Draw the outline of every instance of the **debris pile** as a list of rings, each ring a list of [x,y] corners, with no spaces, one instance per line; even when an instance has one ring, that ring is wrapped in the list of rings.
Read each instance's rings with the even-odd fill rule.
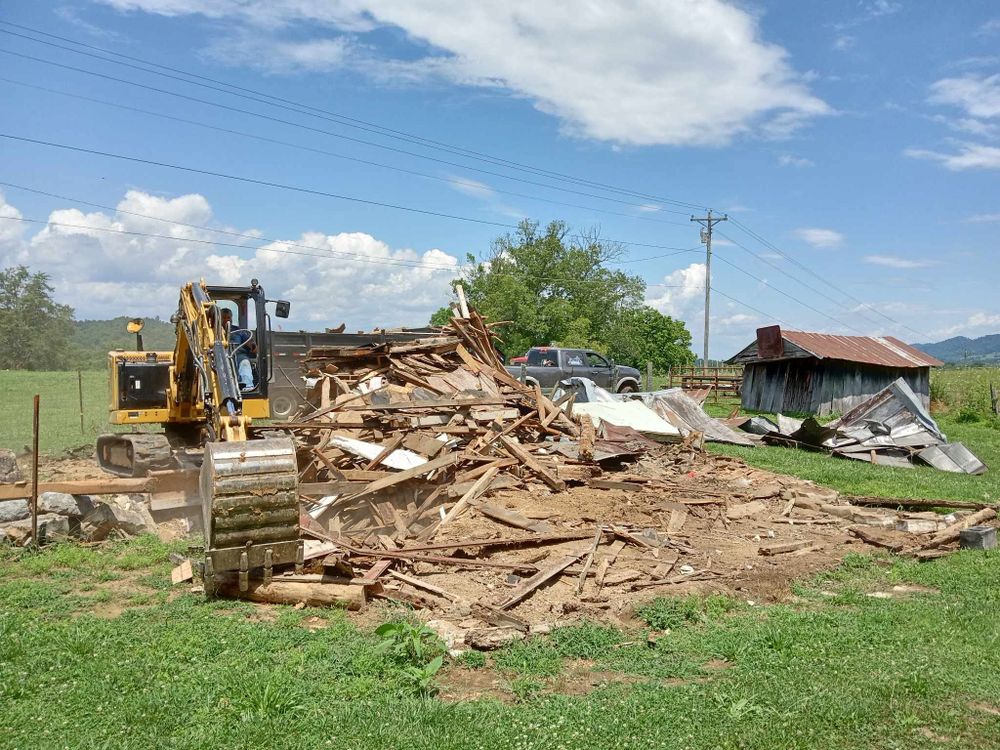
[[[505,371],[494,349],[491,329],[474,312],[469,319],[454,319],[439,337],[361,347],[310,349],[307,363],[316,382],[318,410],[283,426],[294,433],[300,445],[300,492],[309,504],[303,525],[307,530],[363,541],[381,536],[395,540],[411,537],[427,539],[485,493],[503,488],[538,485],[562,492],[568,482],[584,482],[602,470],[592,462],[601,448],[594,429],[572,420],[572,395],[555,404],[537,388],[518,382]]]
[[[739,426],[747,432],[760,434],[764,443],[826,451],[836,456],[897,468],[911,468],[918,462],[941,470],[956,473],[981,474],[988,468],[961,443],[950,443],[902,377],[880,392],[835,420],[823,426],[813,417],[801,421],[778,414],[777,424],[763,417],[741,418],[725,421],[730,425]]]

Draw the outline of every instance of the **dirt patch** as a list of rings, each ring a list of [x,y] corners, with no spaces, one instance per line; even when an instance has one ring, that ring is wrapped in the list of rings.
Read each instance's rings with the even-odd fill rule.
[[[490,669],[472,669],[461,667],[446,669],[440,675],[437,680],[440,690],[437,696],[443,700],[452,702],[476,700],[483,698],[491,698],[507,702],[513,702],[514,696],[509,687],[509,682]]]
[[[565,669],[558,675],[549,679],[543,692],[557,694],[579,696],[588,694],[594,690],[613,685],[629,685],[650,682],[649,678],[631,674],[594,669],[594,662],[587,660],[577,660],[566,665]],[[664,684],[663,680],[656,684]],[[684,684],[683,680],[676,684]]]
[[[1000,706],[984,702],[970,702],[969,707],[978,711],[995,716],[1000,716]]]

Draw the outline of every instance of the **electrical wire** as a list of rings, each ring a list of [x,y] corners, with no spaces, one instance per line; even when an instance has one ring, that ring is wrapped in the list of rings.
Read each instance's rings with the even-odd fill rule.
[[[771,284],[766,280],[749,272],[728,260],[723,256],[717,254],[716,259],[755,280],[772,290],[808,309],[863,336],[866,334],[841,320],[799,299],[793,295]]]
[[[518,225],[418,208],[304,187],[250,177],[231,174],[165,162],[81,147],[6,133],[0,133],[1,138],[70,151],[159,167],[278,189],[396,210],[478,224],[499,227],[507,229],[517,229]],[[683,248],[604,237],[604,242],[636,247],[643,247],[676,251],[687,251]]]
[[[735,226],[759,242],[804,271],[839,292],[845,297],[862,306],[867,308],[896,325],[922,337],[927,337],[924,333],[913,328],[891,317],[870,304],[864,302],[843,289],[832,284],[827,280],[794,258],[738,220],[731,219]]]
[[[115,57],[140,63],[153,68],[140,67],[32,37],[5,30],[0,31],[6,34],[100,60],[192,84],[274,106],[287,105],[282,108],[317,117],[324,115],[335,122],[385,136],[514,169],[619,193],[699,210],[705,210],[704,206],[686,201],[651,195],[506,159],[482,152],[431,139],[288,99],[140,58],[113,51],[16,23],[0,20],[0,24],[12,27]],[[180,74],[185,77],[165,74],[164,70]],[[209,86],[198,81],[206,81],[216,85]]]
[[[101,61],[126,67],[136,70],[173,79],[190,85],[194,85],[271,106],[333,122],[409,143],[446,152],[503,167],[546,177],[573,184],[588,185],[621,195],[627,195],[649,200],[693,208],[704,209],[700,204],[644,193],[570,175],[512,161],[474,150],[423,137],[317,107],[215,79],[110,50],[95,46],[19,24],[0,20],[0,24],[12,27],[95,51],[121,59],[117,60],[25,35],[2,29],[0,32],[32,42],[64,50],[75,54],[84,55]],[[274,120],[291,126],[314,130],[336,137],[343,138],[378,148],[383,148],[420,158],[429,159],[460,168],[473,170],[505,179],[510,179],[537,185],[546,188],[571,192],[602,200],[611,200],[629,205],[635,208],[644,208],[629,202],[537,182],[514,177],[448,161],[376,143],[317,129],[298,123],[281,120],[263,114],[231,107],[214,102],[199,99],[182,94],[87,70],[6,50],[0,50],[2,52],[91,75],[97,76],[162,93],[187,99],[253,116]],[[830,284],[828,279],[824,278],[784,252],[734,217],[733,224],[762,244],[770,248],[802,270],[818,279],[862,307],[875,313],[894,324],[922,336],[921,332],[893,318],[872,305],[861,300],[842,289]],[[799,279],[732,239],[726,238],[766,264],[798,283],[852,313],[861,315],[866,320],[873,322],[856,309],[850,309],[842,303]],[[372,165],[407,172],[432,179],[437,179],[455,184],[461,184],[461,182],[382,164],[372,163]],[[212,127],[196,121],[189,121],[163,114],[126,107],[147,114],[174,119],[205,127]],[[532,196],[527,196],[491,188],[499,193],[505,193],[532,200],[547,201],[548,199]],[[593,210],[602,210],[549,200],[553,204]],[[330,153],[329,155],[366,163],[370,163],[359,159]],[[275,142],[284,145],[293,145],[263,137],[259,139]],[[65,95],[86,99],[88,98],[63,92],[52,91]],[[148,67],[121,62],[122,60],[130,60]],[[637,218],[658,221],[649,217],[636,217],[624,214],[630,218]],[[842,324],[842,322],[820,311],[822,315]],[[255,136],[237,131],[228,131],[238,135]],[[167,74],[162,71],[171,71],[180,75]],[[772,287],[777,291],[788,296],[785,292]],[[670,211],[659,206],[659,211]],[[97,100],[92,100],[100,103],[115,105]],[[680,214],[686,213],[681,211],[671,211]],[[661,222],[665,223],[680,223],[678,222]],[[640,262],[640,258],[633,262]],[[214,85],[199,82],[207,82]],[[807,304],[797,300],[801,304]]]
[[[366,165],[373,166],[427,179],[443,182],[457,189],[479,187],[478,183],[458,178],[435,175],[381,162],[374,161],[247,132],[213,125],[200,121],[79,94],[20,81],[0,76],[0,82],[7,83],[31,89],[177,122],[187,124],[214,131],[247,138]],[[689,223],[670,221],[577,204],[505,190],[491,186],[481,186],[490,192],[567,207],[655,223],[689,227]]]
[[[194,102],[227,111],[238,113],[324,135],[433,162],[500,178],[620,204],[642,210],[646,207],[630,201],[553,185],[480,168],[364,139],[354,137],[257,112],[216,102],[102,73],[37,57],[1,48],[0,53],[116,82]],[[675,211],[660,208],[656,210],[686,215],[686,212]]]

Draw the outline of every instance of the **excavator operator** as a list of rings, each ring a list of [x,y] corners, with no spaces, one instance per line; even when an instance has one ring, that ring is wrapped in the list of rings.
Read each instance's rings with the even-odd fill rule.
[[[252,353],[256,352],[256,345],[252,340],[252,334],[248,329],[232,328],[232,310],[224,307],[221,312],[221,318],[223,326],[227,330],[230,349],[235,359],[237,374],[241,390],[245,391],[254,389],[254,376],[250,358]]]

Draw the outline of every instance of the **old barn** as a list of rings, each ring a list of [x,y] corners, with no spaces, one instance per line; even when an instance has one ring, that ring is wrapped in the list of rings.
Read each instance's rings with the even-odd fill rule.
[[[903,377],[925,407],[929,406],[929,367],[942,365],[940,361],[893,337],[845,336],[782,330],[778,325],[757,329],[757,339],[729,360],[732,364],[743,364],[742,408],[769,412],[805,412],[821,415],[846,412],[886,387],[898,378]]]

